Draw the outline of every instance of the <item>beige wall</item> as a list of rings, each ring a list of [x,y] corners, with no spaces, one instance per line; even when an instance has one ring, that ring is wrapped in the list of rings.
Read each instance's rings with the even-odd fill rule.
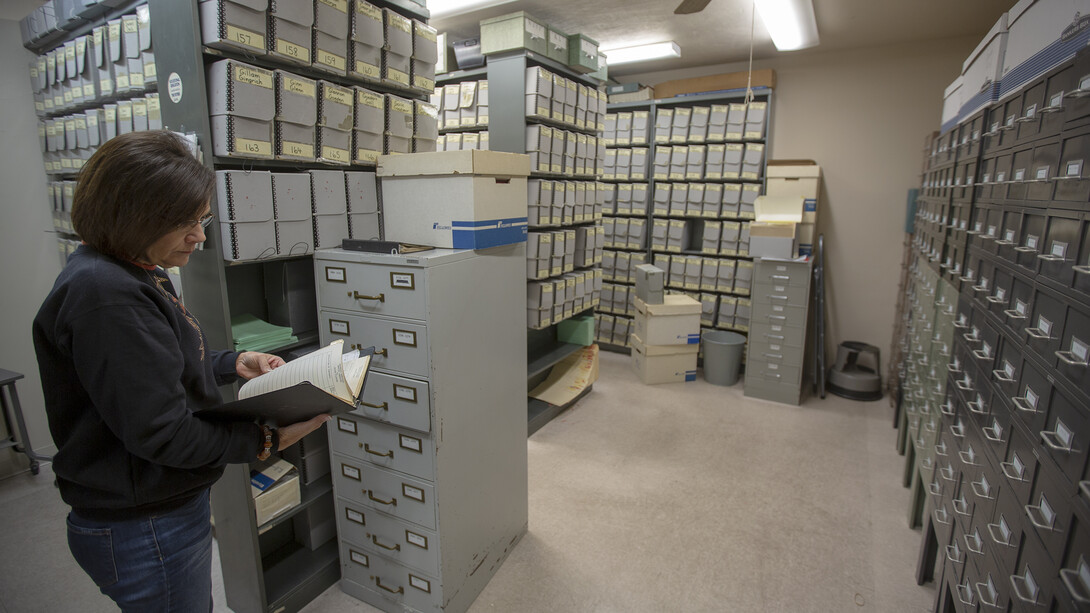
[[[31,322],[61,268],[60,257],[54,237],[44,171],[37,136],[37,125],[27,66],[34,55],[22,47],[18,21],[0,20],[0,106],[4,111],[0,116],[0,209],[0,368],[21,373],[26,376],[16,384],[32,444],[36,451],[50,456],[55,451],[46,420],[42,393],[31,337]],[[26,456],[9,449],[0,452],[0,478],[29,467]]]
[[[773,68],[778,80],[772,109],[771,156],[776,159],[813,159],[823,168],[824,188],[819,207],[819,231],[825,232],[827,341],[830,352],[841,340],[857,340],[879,346],[883,363],[889,357],[902,255],[907,190],[919,185],[924,137],[939,128],[943,90],[960,72],[962,62],[979,40],[975,37],[840,52],[788,54],[754,64],[755,68]],[[696,69],[620,77],[618,81],[652,84],[668,80],[744,70],[745,64],[730,64]]]

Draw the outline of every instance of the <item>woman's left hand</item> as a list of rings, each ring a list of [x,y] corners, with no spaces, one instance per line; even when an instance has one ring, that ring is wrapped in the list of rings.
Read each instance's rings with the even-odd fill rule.
[[[240,354],[236,361],[236,373],[242,378],[248,380],[268,372],[285,364],[284,360],[277,356],[265,353],[253,352],[248,351]]]

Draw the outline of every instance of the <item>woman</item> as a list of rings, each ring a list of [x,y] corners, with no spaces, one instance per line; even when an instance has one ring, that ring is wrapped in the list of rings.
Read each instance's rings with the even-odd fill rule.
[[[329,420],[326,415],[275,430],[249,422],[213,422],[199,418],[194,411],[222,403],[218,387],[241,377],[246,380],[284,364],[282,358],[262,353],[211,350],[196,318],[181,304],[163,268],[185,266],[211,220],[210,204],[215,175],[192,156],[182,138],[164,130],[120,135],[101,146],[79,174],[72,212],[72,224],[85,243],[72,255],[34,320],[33,333],[50,429],[58,450],[52,463],[63,500],[73,508],[68,517],[68,538],[73,557],[103,591],[125,611],[211,611],[211,540],[209,490],[228,464],[268,459],[270,452],[288,447]]]

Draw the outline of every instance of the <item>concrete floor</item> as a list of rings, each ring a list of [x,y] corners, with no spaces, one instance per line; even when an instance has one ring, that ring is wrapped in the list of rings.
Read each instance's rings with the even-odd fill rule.
[[[930,612],[936,591],[933,585],[917,587],[913,577],[921,533],[906,526],[909,492],[900,485],[904,459],[896,453],[889,402],[859,403],[832,396],[794,407],[744,398],[741,384],[726,389],[702,382],[644,387],[630,370],[627,356],[602,352],[599,379],[592,394],[529,439],[529,532],[471,607],[472,612],[814,611]],[[64,513],[47,466],[39,477],[21,473],[0,483],[0,613],[116,611],[72,561],[65,543]],[[335,585],[304,609],[305,613],[378,611],[345,595]],[[217,558],[214,562],[216,611],[227,611]]]

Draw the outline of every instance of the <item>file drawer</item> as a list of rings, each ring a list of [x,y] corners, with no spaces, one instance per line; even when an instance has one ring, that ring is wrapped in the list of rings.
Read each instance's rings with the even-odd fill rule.
[[[1070,482],[1077,483],[1083,476],[1087,466],[1087,458],[1090,453],[1090,417],[1085,406],[1081,406],[1057,387],[1053,387],[1048,419],[1045,429],[1035,432],[1043,444],[1043,449]]]
[[[1010,298],[1007,305],[1008,308],[1003,311],[1001,318],[1006,324],[1009,331],[1020,340],[1026,337],[1024,333],[1031,314],[1035,290],[1033,281],[1016,274],[1011,279]]]
[[[1008,185],[1005,203],[1018,205],[1023,204],[1033,204],[1026,200],[1028,193],[1029,182],[1032,177],[1032,163],[1034,150],[1032,144],[1019,144],[1019,148],[1013,152],[1010,175],[1007,180]]]
[[[1022,506],[1017,500],[1012,492],[1003,487],[999,494],[997,502],[990,521],[987,525],[986,538],[997,563],[996,567],[1005,579],[1013,574],[1016,568],[1019,554],[1022,549],[1024,538]]]
[[[1060,350],[1060,344],[1067,312],[1065,306],[1057,297],[1038,288],[1035,291],[1033,309],[1026,331],[1026,345],[1032,350],[1050,367],[1055,368],[1057,361],[1056,352]]]
[[[807,310],[805,306],[794,306],[777,301],[771,302],[759,298],[752,303],[752,321],[765,321],[771,323],[791,324],[804,326],[806,322]]]
[[[1032,275],[1036,274],[1039,263],[1037,256],[1044,248],[1044,241],[1047,222],[1047,216],[1044,211],[1027,209],[1023,213],[1017,241],[1013,248],[1014,254],[1013,260],[1021,272]]]
[[[1001,218],[998,235],[995,241],[997,256],[1012,265],[1015,261],[1015,248],[1018,244],[1023,216],[1023,209],[1010,207],[1001,211]]]
[[[802,347],[805,341],[805,328],[798,326],[792,326],[780,324],[766,323],[760,323],[755,321],[751,323],[749,338],[754,340],[763,339],[770,343],[782,343],[789,346]]]
[[[324,308],[423,320],[427,312],[425,278],[422,269],[417,268],[380,266],[350,262],[319,261],[317,265],[319,302]]]
[[[753,358],[762,359],[775,364],[795,366],[802,368],[804,356],[802,347],[794,347],[776,342],[766,341],[760,341],[755,339],[750,341],[751,345],[750,354]]]
[[[1005,478],[1007,489],[1012,492],[1021,507],[1029,503],[1038,472],[1039,461],[1038,456],[1038,445],[1036,441],[1031,439],[1020,427],[1013,427],[1011,433],[1011,437],[1006,456],[1004,461],[1000,463],[1000,468]]]
[[[1087,364],[1090,359],[1090,314],[1072,304],[1067,307],[1067,312],[1059,350],[1056,354],[1058,370],[1059,374],[1082,392],[1085,397],[1090,398],[1090,369]]]
[[[998,356],[991,374],[991,379],[998,393],[1002,394],[1005,401],[1017,395],[1019,382],[1021,378],[1023,361],[1022,348],[1004,335]]]
[[[1041,130],[1041,110],[1046,104],[1045,95],[1047,83],[1043,78],[1025,85],[1021,97],[1022,102],[1020,108],[1016,108],[1017,115],[1015,121],[1018,143],[1032,142],[1039,137]]]
[[[375,346],[376,352],[372,359],[372,368],[387,371],[394,371],[424,377],[429,377],[429,364],[426,326],[417,323],[374,317],[367,317],[323,310],[320,314],[320,327],[334,339],[343,338],[348,346],[368,347]]]
[[[808,304],[809,296],[809,286],[778,284],[771,284],[763,282],[757,282],[754,295],[763,298],[770,304],[786,304],[805,308]]]
[[[1064,135],[1061,140],[1059,164],[1055,175],[1050,179],[1055,185],[1052,197],[1052,205],[1070,209],[1085,209],[1090,201],[1090,131],[1081,128],[1077,133]],[[1090,97],[1077,99],[1090,108]]]
[[[1047,462],[1042,464],[1028,504],[1023,507],[1026,531],[1036,536],[1040,541],[1051,563],[1052,574],[1061,561],[1070,530],[1073,513],[1071,498],[1063,484],[1064,480],[1062,476],[1055,473],[1055,469],[1048,466]]]
[[[1074,274],[1073,267],[1077,264],[1076,259],[1080,252],[1080,243],[1083,235],[1082,218],[1075,213],[1061,213],[1057,211],[1049,211],[1043,251],[1036,257],[1040,260],[1039,267],[1039,274],[1055,281],[1063,287],[1072,287]]]
[[[1054,178],[1058,176],[1061,148],[1061,143],[1057,138],[1046,142],[1039,142],[1035,145],[1026,179],[1026,205],[1042,207],[1050,206],[1053,196]]]
[[[368,554],[374,553],[414,568],[419,569],[432,576],[440,576],[440,570],[437,533],[396,519],[337,497],[336,502],[338,536]]]
[[[1009,575],[1003,573],[992,557],[986,556],[979,564],[978,579],[974,586],[976,597],[980,604],[980,611],[987,611],[995,609],[1008,611],[1010,584],[1008,580]]]
[[[808,287],[810,274],[809,266],[804,263],[791,263],[768,260],[760,260],[756,266],[757,270],[754,274],[754,283],[778,286],[799,286]]]
[[[352,414],[423,432],[429,432],[431,428],[431,396],[428,382],[415,380],[375,371],[370,371],[368,375],[362,398],[362,406],[351,413]]]
[[[333,426],[330,430],[330,438],[333,451],[368,461],[372,464],[428,480],[435,480],[435,444],[430,436],[359,418],[352,415],[339,415],[333,418]]]
[[[1061,568],[1058,572],[1059,578],[1057,589],[1067,597],[1073,599],[1077,597],[1085,599],[1088,586],[1086,580],[1087,564],[1090,564],[1090,532],[1087,515],[1080,511],[1076,511],[1073,515],[1070,526],[1070,535],[1065,553],[1060,564]]]
[[[351,458],[335,452],[332,456],[335,490],[338,496],[372,509],[387,513],[433,530],[437,528],[434,498],[434,486],[422,480],[371,466],[361,460]]]
[[[1016,393],[1011,395],[1009,399],[1014,408],[1014,412],[1017,421],[1021,422],[1036,438],[1036,433],[1042,431],[1049,421],[1049,411],[1053,390],[1053,381],[1028,357],[1023,357],[1021,370]]]
[[[1057,587],[1057,580],[1056,568],[1036,536],[1026,531],[1024,535],[1018,559],[1014,569],[1010,576],[1012,611],[1022,611],[1039,612],[1054,611],[1052,595]]]
[[[343,540],[340,545],[341,577],[340,587],[345,593],[379,608],[392,610],[395,606],[407,611],[440,611],[443,603],[440,583],[435,578],[367,551],[362,547]]]
[[[752,351],[746,364],[747,373],[752,372],[755,377],[766,382],[781,383],[787,385],[797,385],[801,380],[801,366],[786,365],[763,357],[754,356]]]
[[[955,583],[961,580],[964,574],[967,557],[964,545],[964,540],[965,528],[956,521],[952,523],[950,531],[950,541],[945,547],[943,553],[946,568],[949,572],[949,577]]]

